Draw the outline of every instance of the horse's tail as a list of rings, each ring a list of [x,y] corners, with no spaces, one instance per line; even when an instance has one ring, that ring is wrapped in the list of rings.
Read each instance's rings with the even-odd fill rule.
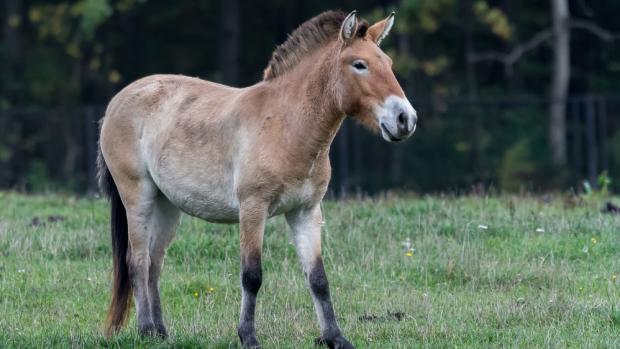
[[[126,258],[128,250],[128,228],[126,212],[125,208],[121,200],[117,187],[110,173],[101,151],[101,147],[99,143],[97,161],[97,174],[100,191],[111,201],[111,235],[113,255],[113,284],[112,295],[107,316],[105,331],[106,336],[110,337],[116,333],[125,323],[131,306],[131,298],[132,288],[129,276],[128,264]]]

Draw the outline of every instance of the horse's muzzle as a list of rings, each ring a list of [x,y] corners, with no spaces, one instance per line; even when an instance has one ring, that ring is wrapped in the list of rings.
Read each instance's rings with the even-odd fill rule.
[[[389,142],[398,142],[407,139],[415,132],[417,121],[417,114],[415,110],[411,105],[407,99],[396,96],[390,96],[385,101],[381,107],[377,109],[377,112],[382,135],[385,140]]]

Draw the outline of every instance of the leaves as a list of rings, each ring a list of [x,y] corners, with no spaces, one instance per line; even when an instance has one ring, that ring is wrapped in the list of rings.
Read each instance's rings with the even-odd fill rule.
[[[508,41],[512,39],[513,35],[513,31],[506,14],[498,7],[489,7],[486,1],[479,0],[474,5],[474,12],[477,17],[490,28],[493,33],[504,40]]]
[[[113,10],[108,1],[109,0],[83,0],[71,4],[68,2],[63,2],[51,5],[33,5],[28,11],[28,18],[37,30],[38,38],[42,40],[50,38],[57,42],[61,43],[85,41],[91,41],[96,30],[113,14]]]
[[[412,14],[416,17],[413,26],[427,33],[432,33],[438,30],[441,26],[442,22],[445,18],[446,14],[456,9],[457,2],[453,0],[407,0],[403,2],[403,9],[407,12]],[[407,29],[402,26],[401,24],[401,29]],[[404,22],[403,25],[407,25]]]
[[[94,31],[112,15],[113,11],[107,0],[84,0],[82,4],[81,19],[80,27],[82,32],[86,39],[92,39]]]

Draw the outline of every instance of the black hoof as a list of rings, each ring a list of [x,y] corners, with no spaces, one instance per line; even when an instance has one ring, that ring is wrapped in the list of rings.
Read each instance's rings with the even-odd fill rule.
[[[157,336],[163,339],[169,338],[168,337],[168,333],[166,327],[162,324],[157,324],[159,325],[155,325],[157,333]]]
[[[254,335],[250,336],[248,336],[244,338],[239,337],[243,348],[246,349],[261,349],[261,346],[258,341]]]
[[[243,349],[261,349],[260,343],[258,341],[253,330],[248,327],[244,326],[240,326],[238,329],[238,335],[242,345]]]
[[[139,332],[140,336],[144,337],[157,338],[165,338],[167,337],[167,333],[165,327],[158,327],[153,324],[145,324],[147,325],[139,326]]]
[[[322,338],[324,337],[319,337],[315,340],[315,344],[319,346],[326,346],[331,349],[355,349],[355,347],[347,340],[344,337],[341,336],[329,339]]]

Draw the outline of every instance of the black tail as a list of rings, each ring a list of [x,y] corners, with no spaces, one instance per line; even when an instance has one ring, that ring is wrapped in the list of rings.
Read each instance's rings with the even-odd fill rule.
[[[112,295],[109,307],[105,332],[108,337],[113,335],[125,324],[131,305],[131,296],[132,290],[126,256],[128,251],[128,228],[126,212],[115,183],[109,171],[99,147],[97,160],[99,188],[104,196],[108,197],[111,203],[111,235],[113,255],[113,284]]]

